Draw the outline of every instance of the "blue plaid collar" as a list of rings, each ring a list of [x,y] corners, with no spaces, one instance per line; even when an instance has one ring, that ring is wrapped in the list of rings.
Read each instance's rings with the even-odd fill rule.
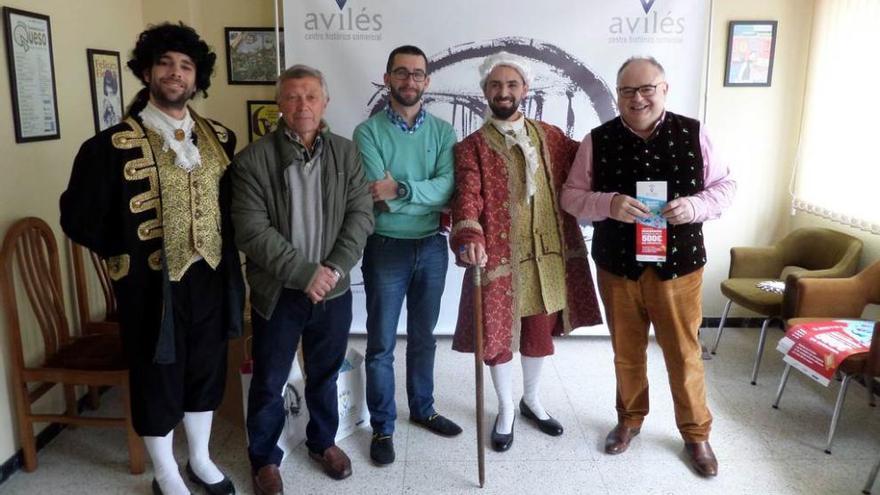
[[[411,134],[415,133],[421,126],[424,123],[426,112],[423,104],[417,115],[413,125],[410,127],[405,119],[393,109],[390,103],[385,108],[386,115],[393,125],[394,125],[406,133]]]

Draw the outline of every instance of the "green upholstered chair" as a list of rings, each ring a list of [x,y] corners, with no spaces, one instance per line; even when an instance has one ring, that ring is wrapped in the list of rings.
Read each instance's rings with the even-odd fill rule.
[[[731,249],[731,259],[728,279],[721,282],[721,292],[728,300],[723,311],[715,341],[711,353],[716,354],[730,308],[733,303],[764,316],[750,382],[755,385],[767,334],[768,325],[775,320],[782,325],[785,319],[795,316],[794,307],[797,281],[802,278],[833,278],[848,277],[856,272],[863,244],[859,239],[831,229],[821,228],[801,228],[793,231],[772,246],[766,247],[735,247]],[[785,289],[781,294],[758,289],[757,283],[768,280],[785,282]]]

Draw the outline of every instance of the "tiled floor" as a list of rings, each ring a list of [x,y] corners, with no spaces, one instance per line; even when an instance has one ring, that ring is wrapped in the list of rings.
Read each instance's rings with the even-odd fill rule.
[[[711,441],[720,463],[720,476],[710,480],[698,478],[686,464],[675,425],[661,352],[653,340],[649,352],[652,412],[627,453],[612,457],[601,452],[604,436],[615,423],[612,355],[608,338],[576,337],[557,340],[557,352],[545,369],[542,393],[545,406],[566,428],[564,436],[551,439],[518,417],[514,447],[505,453],[486,452],[486,487],[477,489],[472,356],[450,351],[450,339],[439,340],[436,364],[436,402],[439,411],[459,422],[465,433],[453,439],[440,438],[400,420],[394,437],[398,459],[391,467],[374,467],[369,460],[369,432],[363,429],[340,443],[352,458],[354,475],[341,483],[325,477],[301,448],[281,466],[288,494],[390,494],[473,493],[616,494],[816,494],[859,493],[872,465],[880,456],[880,423],[861,386],[851,387],[831,457],[822,451],[838,384],[826,389],[794,372],[779,410],[770,409],[782,367],[779,354],[768,345],[757,387],[747,383],[758,332],[754,329],[728,329],[717,356],[706,364],[710,406],[715,418]],[[142,476],[128,475],[124,437],[120,431],[82,428],[64,432],[39,454],[39,469],[33,473],[18,472],[0,486],[0,494],[150,494],[151,468]],[[219,465],[231,475],[240,493],[251,493],[243,430],[218,419],[211,448]],[[407,418],[402,366],[397,367],[397,397],[401,418]],[[487,372],[487,432],[494,420],[495,400]],[[186,461],[185,435],[179,429],[175,440],[177,457],[182,466]],[[364,350],[364,338],[352,338],[352,346]],[[405,346],[401,340],[396,356],[402,365]],[[110,394],[105,407],[118,407]],[[710,330],[704,335],[708,342],[715,334]],[[781,335],[778,331],[771,336],[773,343]]]

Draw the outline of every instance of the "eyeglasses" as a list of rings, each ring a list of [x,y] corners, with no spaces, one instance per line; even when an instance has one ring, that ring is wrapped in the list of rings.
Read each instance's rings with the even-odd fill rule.
[[[665,84],[665,82],[660,82],[653,85],[644,85],[637,87],[618,87],[617,90],[620,96],[626,98],[631,98],[635,96],[636,92],[645,97],[653,96],[660,85]]]
[[[411,72],[406,69],[401,67],[396,69],[391,72],[391,76],[395,79],[400,81],[404,81],[411,77],[416,82],[425,82],[427,75],[424,71],[420,70],[413,71]]]

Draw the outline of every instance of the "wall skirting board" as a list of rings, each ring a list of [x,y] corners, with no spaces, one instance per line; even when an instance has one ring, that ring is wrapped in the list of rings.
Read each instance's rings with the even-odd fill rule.
[[[18,449],[16,453],[12,456],[0,466],[0,486],[13,474],[22,468],[24,462],[22,449]],[[38,452],[60,434],[67,426],[60,423],[52,423],[36,436],[36,447]],[[86,407],[88,397],[88,393],[79,399],[78,404],[78,412],[81,413]],[[102,388],[101,394],[107,390]]]
[[[725,328],[753,328],[760,329],[763,323],[764,319],[763,317],[728,317],[725,323]],[[704,317],[703,322],[702,329],[717,329],[720,322],[720,317]],[[771,326],[779,327],[778,323],[771,323]]]

